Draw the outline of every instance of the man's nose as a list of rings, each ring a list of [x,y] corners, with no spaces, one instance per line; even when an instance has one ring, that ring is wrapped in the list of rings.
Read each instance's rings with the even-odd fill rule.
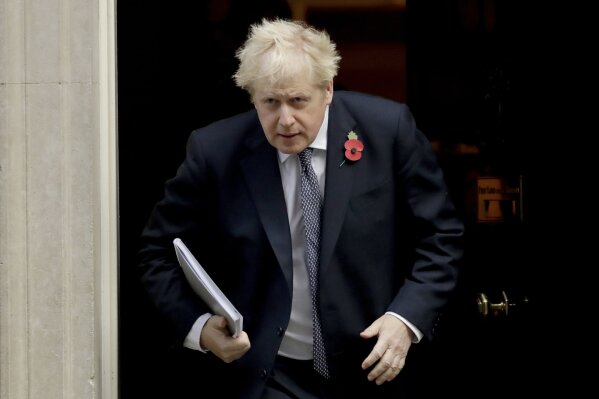
[[[288,127],[292,125],[295,121],[292,110],[288,105],[284,104],[280,107],[279,116],[279,124],[282,126]]]

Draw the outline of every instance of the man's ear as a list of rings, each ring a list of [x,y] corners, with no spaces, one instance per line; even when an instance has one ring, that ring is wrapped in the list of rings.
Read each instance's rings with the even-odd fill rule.
[[[332,102],[334,89],[333,88],[333,80],[330,80],[327,84],[326,89],[325,87],[326,92],[325,96],[326,104],[328,105]]]

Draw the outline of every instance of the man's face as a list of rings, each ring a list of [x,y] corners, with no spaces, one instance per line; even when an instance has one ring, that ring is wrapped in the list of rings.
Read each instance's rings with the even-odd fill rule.
[[[331,102],[333,95],[333,85],[331,80],[325,89],[298,81],[267,88],[258,88],[254,91],[253,100],[259,119],[269,143],[280,151],[287,154],[298,153],[305,149],[313,142],[317,135],[324,118],[326,107]]]

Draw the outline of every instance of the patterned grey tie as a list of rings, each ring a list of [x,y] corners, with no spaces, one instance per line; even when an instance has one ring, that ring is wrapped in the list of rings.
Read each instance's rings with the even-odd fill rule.
[[[313,335],[313,357],[314,369],[325,378],[329,378],[329,374],[321,328],[319,309],[319,278],[320,238],[320,232],[322,201],[317,177],[311,164],[312,148],[307,148],[298,154],[301,166],[301,200],[305,229],[307,267],[308,271],[312,301]]]

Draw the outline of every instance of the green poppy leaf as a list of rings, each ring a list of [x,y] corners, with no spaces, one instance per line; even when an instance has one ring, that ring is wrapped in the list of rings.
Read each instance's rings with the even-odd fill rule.
[[[358,139],[358,136],[353,130],[349,132],[347,136],[350,140],[354,139]]]

